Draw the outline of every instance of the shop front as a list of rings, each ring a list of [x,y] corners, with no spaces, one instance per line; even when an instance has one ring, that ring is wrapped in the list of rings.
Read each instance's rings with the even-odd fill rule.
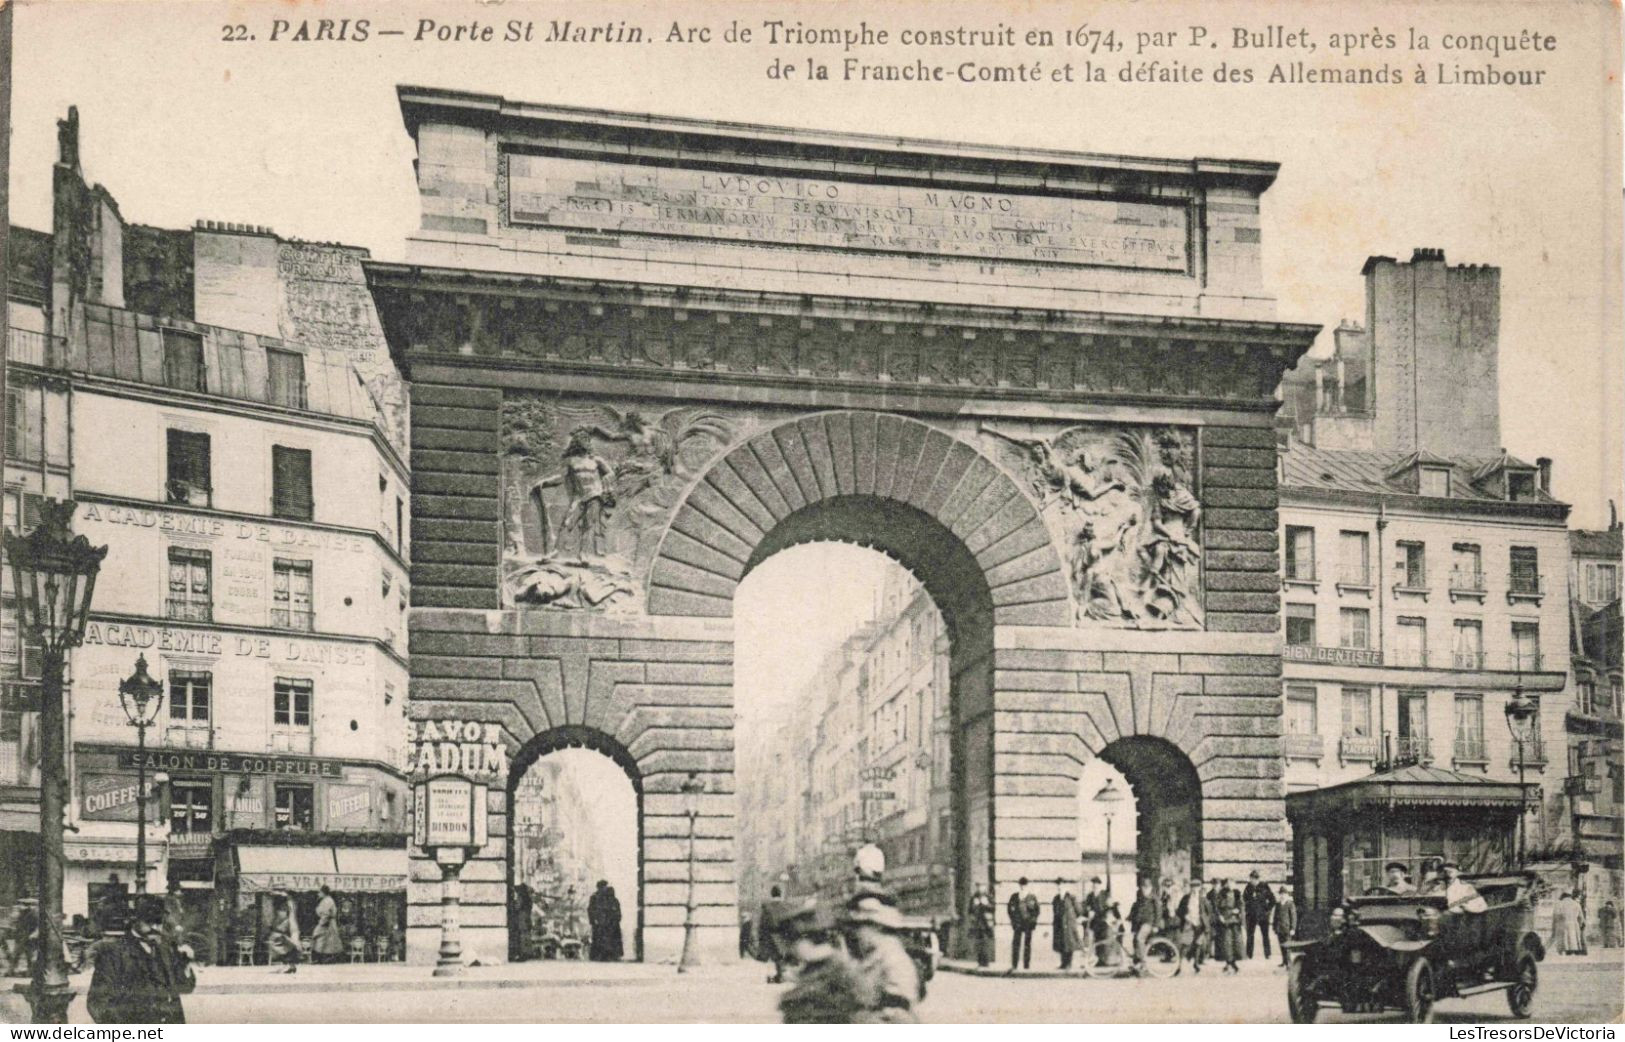
[[[1329,913],[1347,897],[1361,895],[1383,883],[1385,866],[1392,861],[1405,864],[1414,882],[1420,882],[1422,865],[1431,859],[1455,861],[1464,875],[1490,874],[1516,868],[1516,830],[1521,798],[1518,784],[1492,781],[1444,769],[1413,765],[1378,772],[1344,784],[1287,794],[1286,809],[1293,836],[1293,880],[1303,936],[1319,936],[1325,929]]]
[[[407,863],[405,835],[325,833],[292,833],[284,831],[234,830],[220,843],[214,866],[220,905],[225,910],[223,937],[232,962],[267,963],[265,936],[280,900],[292,900],[300,936],[308,952],[322,885],[330,889],[337,905],[344,961],[403,961],[406,920]]]

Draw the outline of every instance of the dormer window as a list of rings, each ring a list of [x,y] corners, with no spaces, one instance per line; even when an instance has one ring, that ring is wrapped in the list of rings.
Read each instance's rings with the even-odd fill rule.
[[[1537,487],[1535,471],[1508,470],[1506,476],[1507,497],[1510,502],[1529,502],[1535,500]]]
[[[1423,466],[1419,470],[1419,495],[1444,498],[1450,496],[1450,469],[1442,467]]]

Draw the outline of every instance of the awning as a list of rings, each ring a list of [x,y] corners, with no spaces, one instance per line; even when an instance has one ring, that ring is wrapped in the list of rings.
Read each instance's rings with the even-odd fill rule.
[[[1289,818],[1336,816],[1356,810],[1375,808],[1390,810],[1401,808],[1459,808],[1491,813],[1505,812],[1514,815],[1526,798],[1516,783],[1491,781],[1480,777],[1422,765],[1410,765],[1331,786],[1288,793],[1285,801]]]
[[[282,890],[293,892],[313,891],[324,885],[337,892],[381,892],[404,891],[407,881],[407,857],[404,849],[388,849],[315,846],[238,846],[237,853],[239,891],[249,893]]]

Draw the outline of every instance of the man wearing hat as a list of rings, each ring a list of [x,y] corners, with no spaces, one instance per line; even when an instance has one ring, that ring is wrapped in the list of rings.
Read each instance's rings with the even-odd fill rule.
[[[1254,934],[1255,928],[1262,939],[1263,956],[1267,959],[1271,958],[1271,926],[1276,900],[1267,883],[1262,882],[1258,870],[1253,870],[1249,876],[1249,881],[1242,893],[1245,917],[1246,955],[1248,959],[1254,958]]]
[[[870,1011],[879,1007],[879,997],[873,987],[859,972],[842,943],[832,911],[810,897],[799,905],[789,907],[777,921],[778,942],[798,967],[794,984],[780,999],[779,1006],[784,1023],[856,1023],[869,1019]]]
[[[1019,968],[1030,968],[1032,936],[1039,917],[1039,904],[1035,895],[1028,891],[1029,880],[1022,876],[1018,881],[1018,890],[1012,893],[1007,903],[1007,913],[1013,930],[1010,974]]]
[[[1384,886],[1391,894],[1402,895],[1415,892],[1415,887],[1411,883],[1408,877],[1408,867],[1403,862],[1393,861],[1385,864],[1386,880]]]
[[[1446,911],[1458,909],[1470,913],[1482,913],[1487,911],[1487,904],[1474,886],[1460,877],[1459,867],[1454,861],[1447,861],[1441,866],[1444,882],[1443,890],[1446,900]]]
[[[1238,961],[1241,956],[1241,943],[1243,916],[1243,894],[1231,887],[1229,879],[1221,877],[1217,881],[1217,888],[1213,893],[1213,904],[1216,927],[1214,958],[1224,963],[1226,972],[1239,973]]]
[[[1203,891],[1199,874],[1192,874],[1188,889],[1181,898],[1175,913],[1180,927],[1180,940],[1183,951],[1190,960],[1194,972],[1199,974],[1207,953],[1212,916],[1211,902]]]
[[[922,996],[918,970],[898,935],[902,925],[901,916],[895,906],[874,895],[859,895],[848,904],[844,924],[849,950],[858,961],[857,971],[872,993],[875,1003],[870,1012],[878,1023],[914,1023],[918,1021],[912,1007]]]
[[[1091,951],[1094,943],[1104,940],[1106,936],[1106,919],[1107,903],[1105,895],[1101,890],[1102,878],[1094,875],[1089,881],[1081,903],[1080,914],[1089,931],[1089,943]]]
[[[1298,916],[1292,889],[1289,885],[1282,884],[1274,912],[1274,927],[1281,955],[1281,964],[1283,968],[1289,966],[1289,956],[1286,943],[1294,938],[1298,925]]]
[[[1070,969],[1074,953],[1081,945],[1078,927],[1078,908],[1076,899],[1067,888],[1063,879],[1056,878],[1056,894],[1052,900],[1052,947],[1059,957],[1061,970]]]
[[[137,898],[124,936],[106,940],[98,951],[87,1001],[91,1016],[97,1023],[177,1024],[186,1022],[180,995],[194,989],[196,980],[189,967],[191,952],[184,946],[178,949],[164,937],[165,905],[160,897],[144,895]]]

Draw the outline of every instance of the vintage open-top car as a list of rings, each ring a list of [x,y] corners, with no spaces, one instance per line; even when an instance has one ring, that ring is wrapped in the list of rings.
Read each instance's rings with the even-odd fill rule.
[[[1398,894],[1382,891],[1351,899],[1332,913],[1331,933],[1323,939],[1289,942],[1288,1007],[1294,1023],[1313,1022],[1322,1004],[1334,1004],[1347,1013],[1399,1009],[1413,1022],[1429,1022],[1436,1000],[1504,990],[1513,1016],[1529,1017],[1538,981],[1538,964],[1544,957],[1544,947],[1532,928],[1536,879],[1530,873],[1469,878],[1483,901],[1448,909],[1444,893]]]

